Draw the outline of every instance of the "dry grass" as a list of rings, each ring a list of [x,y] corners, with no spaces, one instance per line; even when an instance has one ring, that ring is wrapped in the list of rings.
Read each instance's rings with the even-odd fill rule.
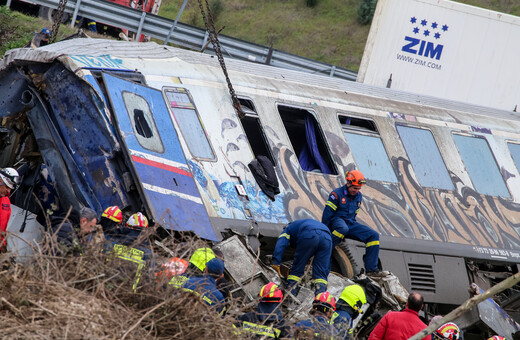
[[[173,338],[192,339],[203,339],[209,337],[219,339],[228,339],[235,337],[232,326],[234,320],[230,317],[221,318],[198,298],[188,293],[173,289],[163,282],[156,282],[154,273],[156,268],[149,266],[142,276],[139,288],[134,293],[131,286],[135,277],[135,266],[101,251],[100,245],[85,250],[81,256],[67,256],[61,257],[48,255],[53,246],[52,238],[48,236],[41,248],[36,250],[36,254],[28,264],[13,264],[8,254],[1,254],[0,265],[3,269],[0,278],[1,295],[0,302],[0,327],[3,339],[169,339]],[[200,245],[197,240],[191,239],[181,243],[170,242],[166,246],[179,256]],[[155,255],[161,257],[161,249],[155,249]]]

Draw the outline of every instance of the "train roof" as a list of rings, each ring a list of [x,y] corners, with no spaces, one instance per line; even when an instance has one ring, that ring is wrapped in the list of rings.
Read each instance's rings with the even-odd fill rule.
[[[255,63],[229,58],[225,58],[226,68],[230,71],[279,81],[296,83],[306,86],[318,87],[327,90],[339,91],[352,95],[364,96],[370,100],[375,98],[397,103],[421,107],[423,109],[433,108],[443,110],[481,115],[487,119],[492,118],[503,119],[509,121],[520,121],[518,114],[514,111],[508,111],[429,96],[422,95],[350,81]],[[14,65],[30,63],[49,63],[62,56],[79,55],[85,55],[94,57],[108,55],[119,58],[156,60],[177,58],[187,63],[196,64],[220,68],[217,58],[213,55],[162,45],[152,42],[144,43],[87,38],[80,38],[62,41],[36,49],[22,48],[8,51],[0,62],[0,72]]]

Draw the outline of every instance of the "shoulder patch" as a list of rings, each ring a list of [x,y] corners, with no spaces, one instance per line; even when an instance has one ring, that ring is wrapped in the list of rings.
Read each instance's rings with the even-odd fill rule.
[[[330,199],[335,200],[339,199],[338,198],[338,197],[337,193],[333,192],[332,192],[330,196]]]

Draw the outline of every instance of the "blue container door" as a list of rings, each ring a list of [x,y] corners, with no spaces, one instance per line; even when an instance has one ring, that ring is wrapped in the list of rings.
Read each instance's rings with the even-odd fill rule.
[[[117,125],[139,180],[145,195],[143,199],[149,206],[154,215],[154,220],[169,229],[184,231],[193,231],[204,239],[217,240],[201,198],[188,165],[161,91],[130,82],[125,80],[105,73],[103,77],[111,104],[117,117]]]

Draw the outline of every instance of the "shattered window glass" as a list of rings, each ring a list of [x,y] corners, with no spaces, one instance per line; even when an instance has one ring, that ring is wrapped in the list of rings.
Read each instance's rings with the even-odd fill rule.
[[[123,100],[129,116],[135,136],[139,144],[144,148],[159,153],[164,153],[164,148],[151,111],[146,99],[134,93],[126,91],[122,93]]]
[[[429,130],[405,126],[401,125],[397,125],[397,129],[417,178],[421,186],[449,190],[453,190],[454,186],[433,136]]]
[[[477,192],[488,195],[505,197],[509,198],[510,195],[491,150],[485,138],[471,136],[453,135],[454,139],[462,159]]]
[[[197,111],[186,89],[180,88],[171,88],[164,90],[168,105],[178,125],[192,155],[196,158],[210,160],[216,159]]]

